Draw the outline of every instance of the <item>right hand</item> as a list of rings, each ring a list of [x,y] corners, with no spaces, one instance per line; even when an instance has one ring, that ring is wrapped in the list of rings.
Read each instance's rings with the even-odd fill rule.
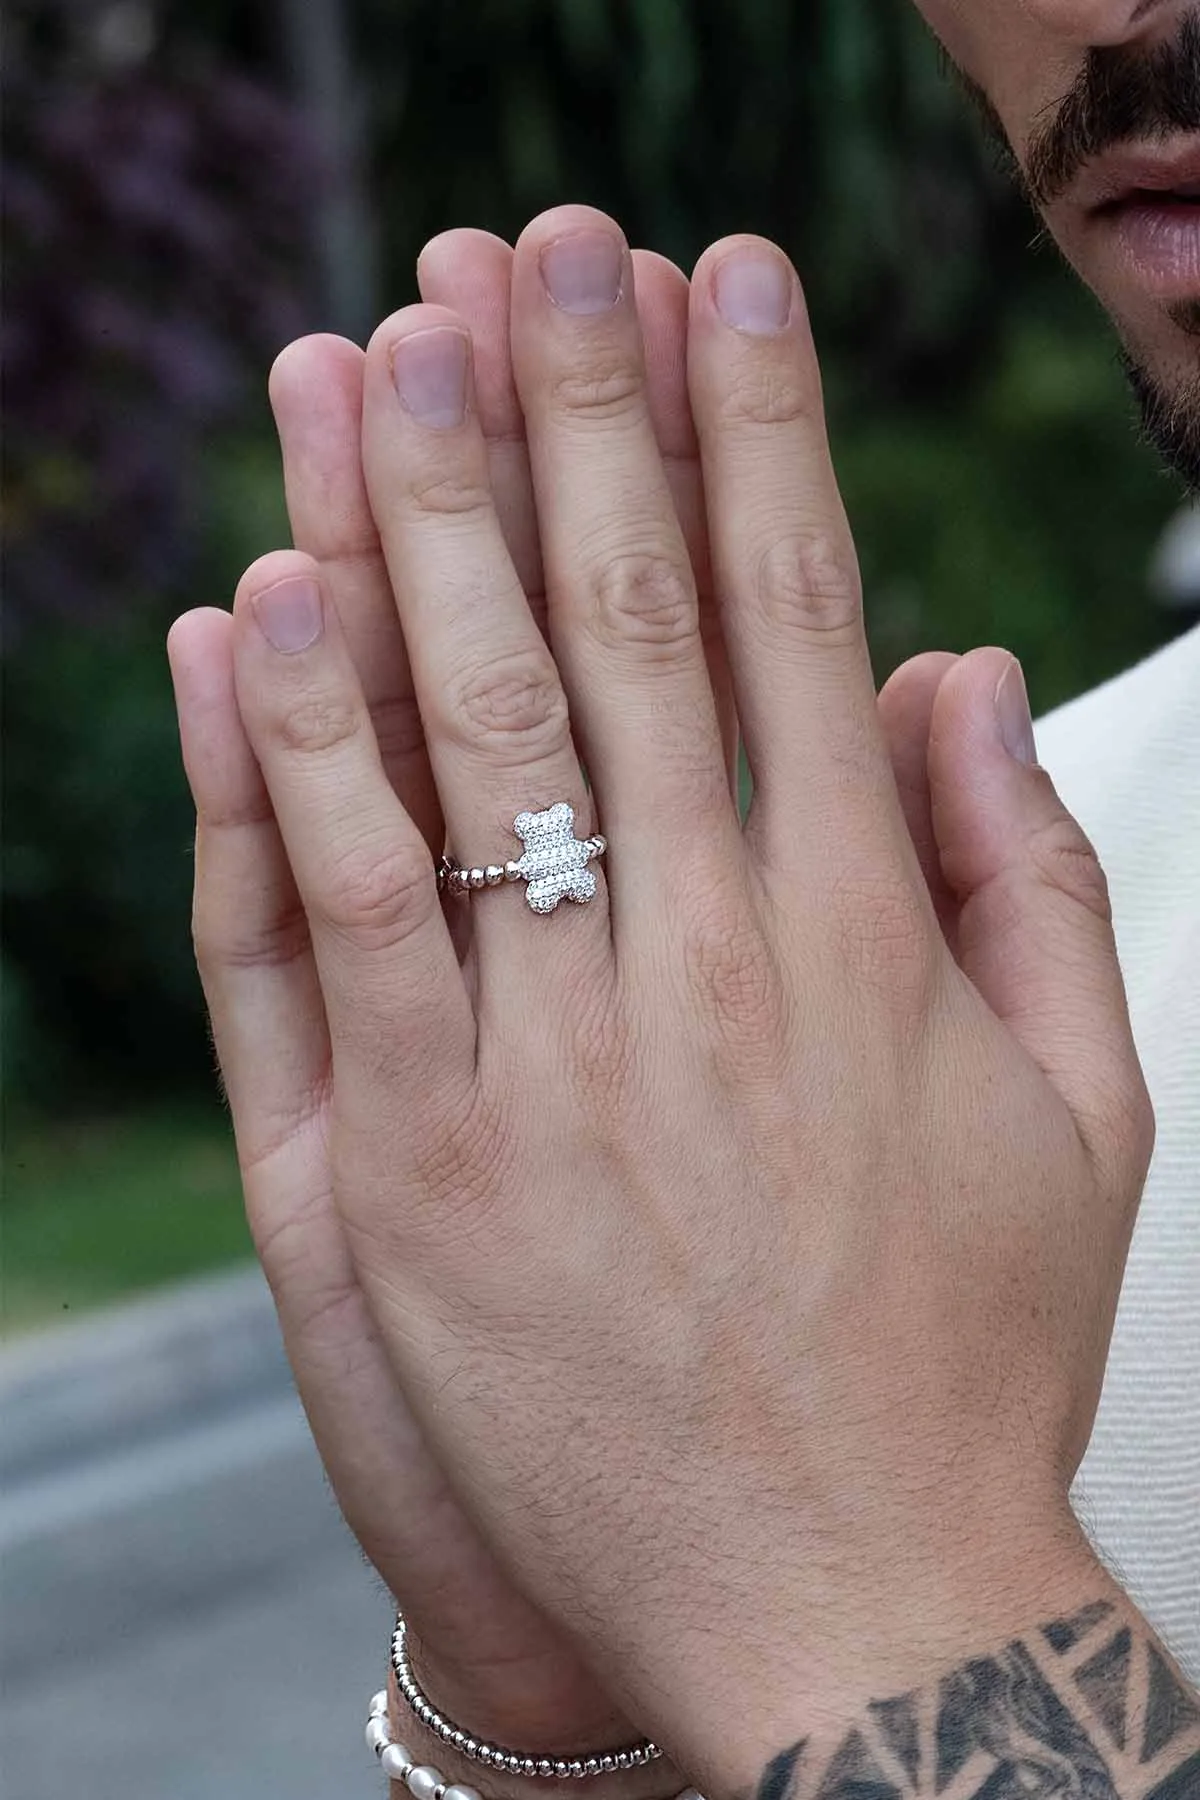
[[[234,695],[229,614],[193,612],[171,633],[170,648],[186,763],[198,809],[195,933],[205,988],[214,1011],[239,1022],[247,1042],[229,1067],[253,1073],[253,1092],[232,1093],[249,1224],[277,1305],[287,1350],[318,1447],[344,1514],[367,1555],[409,1616],[415,1664],[441,1707],[475,1731],[526,1748],[579,1754],[639,1737],[562,1633],[515,1587],[461,1506],[418,1430],[366,1307],[333,1200],[326,1138],[329,1043],[304,915]],[[270,380],[295,545],[317,559],[358,667],[391,783],[437,854],[443,833],[400,625],[363,479],[360,452],[363,352],[345,340],[318,336],[295,343],[279,358]],[[455,231],[433,241],[418,265],[422,299],[453,308],[473,332],[478,403],[498,509],[518,573],[545,630],[540,548],[523,425],[509,355],[510,247],[480,231]],[[711,588],[701,475],[686,386],[687,280],[675,266],[646,251],[635,260],[650,407],[711,628],[706,640],[735,779],[736,734]],[[954,911],[940,873],[926,773],[926,750],[935,695],[955,657],[933,654],[905,666],[880,696],[881,713],[909,826],[948,936]],[[668,1792],[671,1774],[659,1764],[624,1780],[630,1795]]]

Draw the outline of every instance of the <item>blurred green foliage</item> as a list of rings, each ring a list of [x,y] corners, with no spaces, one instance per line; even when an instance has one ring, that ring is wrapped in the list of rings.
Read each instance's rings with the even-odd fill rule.
[[[351,49],[385,276],[380,313],[413,297],[412,265],[422,241],[451,224],[474,223],[511,236],[542,206],[573,198],[613,210],[631,235],[689,264],[709,240],[734,229],[762,230],[787,245],[803,273],[824,361],[836,457],[863,560],[878,675],[918,649],[1002,640],[1022,656],[1041,708],[1095,683],[1163,640],[1171,626],[1143,600],[1145,558],[1177,496],[1136,441],[1107,326],[1049,252],[1030,253],[1033,225],[915,15],[895,0],[364,0],[334,7]],[[131,580],[124,606],[60,616],[50,604],[24,625],[7,652],[9,766],[5,1001],[10,1081],[26,1108],[92,1109],[211,1084],[211,1068],[188,938],[191,815],[177,759],[161,635],[170,615],[188,603],[225,603],[246,560],[286,539],[265,400],[259,388],[203,440],[187,544],[153,587]],[[273,8],[211,1],[158,6],[154,55],[287,88]],[[311,293],[311,260],[299,246],[294,280],[311,327],[333,323]],[[139,283],[133,248],[108,258],[112,281]],[[109,403],[120,406],[120,370],[113,372]]]
[[[3,1273],[0,1282],[0,1314],[6,1332],[74,1314],[116,1297],[253,1256],[232,1146],[208,1112],[178,1106],[60,1124],[53,1132],[42,1123],[27,1123],[14,1131],[8,1144]]]

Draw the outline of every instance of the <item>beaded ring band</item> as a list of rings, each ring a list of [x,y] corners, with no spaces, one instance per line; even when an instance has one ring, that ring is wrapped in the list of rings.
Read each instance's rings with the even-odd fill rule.
[[[478,1791],[468,1785],[448,1782],[439,1770],[428,1764],[419,1764],[407,1746],[392,1739],[388,1718],[389,1695],[384,1689],[372,1697],[365,1735],[367,1745],[375,1753],[383,1773],[392,1781],[403,1781],[415,1800],[484,1800]],[[704,1800],[697,1790],[689,1788],[681,1792],[676,1800]]]
[[[641,1767],[663,1756],[660,1748],[647,1739],[637,1744],[586,1758],[552,1758],[520,1752],[477,1738],[442,1715],[420,1688],[412,1672],[406,1649],[406,1624],[402,1613],[398,1613],[392,1643],[392,1665],[400,1693],[422,1724],[460,1754],[508,1775],[528,1778],[579,1779]]]

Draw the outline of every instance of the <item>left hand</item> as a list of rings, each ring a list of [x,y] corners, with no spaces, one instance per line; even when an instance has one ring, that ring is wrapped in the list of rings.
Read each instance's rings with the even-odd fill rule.
[[[380,328],[367,355],[363,447],[451,844],[468,859],[504,860],[515,813],[569,799],[587,836],[593,798],[612,849],[596,901],[537,921],[507,886],[472,901],[473,942],[461,969],[436,895],[428,847],[384,777],[354,668],[331,607],[283,617],[316,567],[295,552],[265,560],[243,581],[234,615],[237,693],[304,902],[332,1041],[332,1155],[342,1220],[386,1351],[456,1487],[525,1589],[591,1648],[612,1689],[691,1767],[736,1784],[803,1703],[818,1709],[852,1670],[882,1680],[898,1632],[932,1659],[1076,1593],[1090,1558],[1072,1524],[1066,1493],[1092,1418],[1151,1131],[1097,866],[1083,835],[1027,760],[1015,665],[1000,652],[965,658],[938,689],[929,763],[941,864],[959,900],[956,961],[942,937],[911,842],[876,717],[853,552],[824,441],[816,364],[798,284],[777,251],[750,239],[715,246],[693,279],[689,351],[716,579],[757,798],[743,833],[730,797],[688,560],[645,408],[626,259],[607,275],[599,216],[567,208],[531,226],[516,250],[513,331],[551,599],[552,661],[503,549],[475,417],[457,418],[439,312],[414,308]],[[704,1726],[732,1677],[752,1697],[716,1746]],[[540,280],[586,234],[556,305]],[[223,1062],[240,1055],[232,1021],[214,1017]],[[738,327],[721,319],[717,296],[742,303]]]

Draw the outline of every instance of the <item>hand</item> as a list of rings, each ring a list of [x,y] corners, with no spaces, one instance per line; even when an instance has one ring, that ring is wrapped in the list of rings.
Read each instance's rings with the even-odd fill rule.
[[[646,415],[628,293],[608,312],[554,308],[538,287],[539,251],[592,217],[573,212],[539,222],[517,248],[513,337],[549,575],[554,670],[504,554],[475,420],[425,431],[396,402],[387,355],[400,340],[428,355],[441,314],[401,314],[371,344],[363,404],[366,471],[404,621],[433,764],[454,844],[485,856],[518,807],[568,796],[589,827],[557,675],[567,688],[613,853],[609,888],[595,905],[549,924],[530,920],[512,889],[481,897],[463,972],[447,935],[422,837],[382,773],[348,651],[328,603],[278,656],[260,630],[313,567],[297,555],[271,559],[245,582],[234,617],[237,691],[304,901],[332,1044],[333,1163],[339,1209],[383,1344],[457,1488],[527,1590],[595,1652],[642,1719],[725,1776],[804,1695],[817,1707],[864,1657],[863,1619],[939,1653],[937,1596],[954,1594],[954,1629],[989,1628],[1082,1573],[1065,1491],[1091,1418],[1149,1131],[1094,860],[1041,777],[1003,749],[992,696],[1017,697],[1010,659],[988,652],[959,663],[938,689],[928,747],[938,851],[958,903],[955,963],[936,928],[877,729],[850,548],[820,431],[816,371],[797,289],[779,331],[729,330],[712,307],[729,244],[704,259],[693,290],[689,357],[723,614],[758,797],[744,837],[731,806],[685,552]],[[719,1756],[703,1729],[730,1666],[744,1680],[770,1670]],[[214,1024],[234,1096],[248,1046],[215,1005]],[[732,1663],[714,1657],[706,1632],[715,1620]]]
[[[265,788],[236,707],[228,615],[202,611],[179,623],[171,645],[188,766],[199,809],[196,917],[201,964],[214,1006],[249,1042],[229,1068],[249,1215],[318,1445],[343,1511],[390,1590],[403,1596],[420,1662],[434,1692],[482,1731],[536,1748],[589,1748],[634,1734],[560,1629],[514,1586],[454,1497],[407,1406],[365,1304],[333,1203],[327,1139],[329,1037],[318,999],[307,930]],[[344,339],[314,338],[293,345],[277,362],[271,381],[295,543],[316,559],[363,685],[389,780],[431,844],[441,846],[441,817],[394,599],[363,476],[360,437],[364,355]],[[547,628],[540,548],[521,410],[508,346],[512,250],[486,232],[450,231],[427,247],[417,270],[423,299],[452,308],[473,334],[477,407],[500,526],[540,627]],[[736,742],[729,673],[712,595],[701,473],[685,382],[688,282],[666,259],[639,250],[633,257],[645,359],[647,404],[697,581],[708,664],[732,767]],[[909,825],[939,907],[947,905],[931,823],[926,752],[934,696],[954,657],[928,654],[901,669],[881,695],[880,712]],[[660,1768],[632,1785],[655,1791],[671,1778]]]

